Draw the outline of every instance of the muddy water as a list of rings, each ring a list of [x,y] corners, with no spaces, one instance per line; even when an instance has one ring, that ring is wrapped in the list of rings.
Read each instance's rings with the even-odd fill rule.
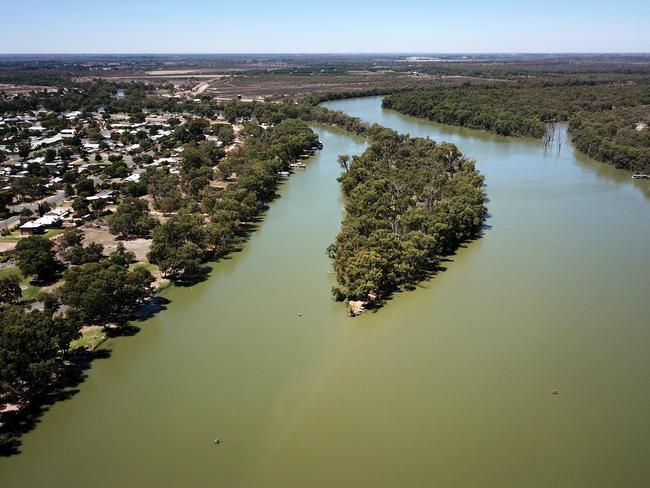
[[[143,324],[139,335],[109,343],[113,357],[96,362],[78,395],[54,406],[25,438],[21,454],[0,461],[1,487],[138,486],[308,487],[637,487],[650,483],[650,300],[650,201],[646,186],[623,173],[575,154],[562,129],[558,135],[563,144],[546,149],[537,141],[505,138],[425,122],[381,109],[379,97],[331,102],[326,105],[403,132],[454,142],[475,160],[486,177],[490,215],[484,237],[460,250],[439,275],[413,292],[399,293],[381,311],[352,319],[328,295],[334,279],[324,250],[337,233],[342,215],[336,158],[339,153],[361,153],[364,143],[342,132],[316,127],[326,147],[281,188],[281,198],[273,202],[265,220],[242,252],[216,265],[209,280],[192,288],[168,290],[169,308]]]

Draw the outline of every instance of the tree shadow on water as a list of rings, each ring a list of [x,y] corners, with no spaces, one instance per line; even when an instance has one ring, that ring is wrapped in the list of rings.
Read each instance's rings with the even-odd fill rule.
[[[206,280],[210,276],[212,269],[208,266],[200,266],[190,272],[187,272],[180,276],[175,277],[173,280],[173,285],[180,287],[190,287],[199,283]]]
[[[7,457],[20,454],[21,436],[35,429],[41,421],[41,419],[55,403],[73,398],[79,391],[79,386],[87,377],[87,373],[95,359],[108,359],[111,355],[111,350],[105,349],[77,352],[67,357],[65,363],[61,368],[58,378],[50,386],[47,391],[32,399],[30,403],[18,411],[4,413],[0,418],[2,425],[0,429],[0,457]]]
[[[135,312],[134,316],[134,320],[142,322],[150,318],[167,309],[167,305],[172,302],[168,299],[159,295],[155,295],[145,304],[141,308]]]

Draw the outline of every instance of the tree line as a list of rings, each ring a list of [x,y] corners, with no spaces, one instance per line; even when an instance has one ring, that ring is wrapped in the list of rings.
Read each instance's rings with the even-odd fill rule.
[[[386,96],[382,106],[407,114],[432,120],[436,122],[485,130],[507,136],[528,136],[540,138],[545,137],[550,123],[569,120],[571,135],[579,149],[598,159],[624,169],[650,171],[650,160],[648,156],[650,145],[647,132],[635,130],[640,121],[647,123],[650,119],[650,79],[639,79],[635,81],[582,82],[530,83],[504,83],[496,85],[479,85],[465,84],[461,86],[399,92]]]

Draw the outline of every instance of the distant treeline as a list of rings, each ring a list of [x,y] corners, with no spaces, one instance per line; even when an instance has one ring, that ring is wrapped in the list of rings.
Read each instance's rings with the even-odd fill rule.
[[[59,86],[57,91],[38,91],[28,94],[0,100],[0,112],[8,113],[15,112],[21,112],[43,108],[57,112],[77,110],[84,112],[94,112],[101,109],[108,113],[124,112],[129,113],[142,113],[142,109],[165,109],[177,105],[178,101],[148,96],[148,91],[153,89],[142,83],[133,82],[121,84],[99,80],[91,83],[71,83]],[[124,97],[119,99],[116,95],[119,88],[124,90]]]
[[[648,155],[650,141],[647,131],[636,130],[638,124],[650,121],[650,80],[640,80],[635,82],[617,83],[574,82],[533,84],[466,85],[395,93],[385,97],[383,106],[411,115],[443,123],[485,130],[508,136],[528,136],[540,138],[546,134],[549,123],[570,120],[570,130],[577,146],[590,155],[620,168],[632,170],[648,170],[650,166]]]

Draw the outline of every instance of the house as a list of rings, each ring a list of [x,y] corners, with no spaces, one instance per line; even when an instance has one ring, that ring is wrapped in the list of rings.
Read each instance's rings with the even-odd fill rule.
[[[112,198],[118,193],[114,190],[107,189],[105,190],[101,190],[98,194],[87,197],[86,198],[87,201],[92,201],[102,199],[107,200]]]
[[[47,146],[55,144],[63,140],[64,138],[61,134],[57,134],[53,136],[48,138],[40,139],[36,139],[32,141],[32,145],[34,149],[36,149],[42,146]]]
[[[48,228],[61,226],[62,217],[55,211],[64,211],[61,215],[67,215],[68,209],[56,209],[53,211],[48,213],[36,220],[27,222],[19,227],[21,236],[29,236],[42,233]]]
[[[140,180],[141,175],[139,173],[135,173],[127,177],[122,180],[123,183],[132,182],[139,182]]]
[[[19,229],[21,236],[31,236],[37,234],[43,233],[43,228],[39,222],[35,221],[29,221],[20,226]]]
[[[98,143],[93,143],[87,142],[83,144],[84,149],[88,152],[91,153],[98,151],[100,147]]]

